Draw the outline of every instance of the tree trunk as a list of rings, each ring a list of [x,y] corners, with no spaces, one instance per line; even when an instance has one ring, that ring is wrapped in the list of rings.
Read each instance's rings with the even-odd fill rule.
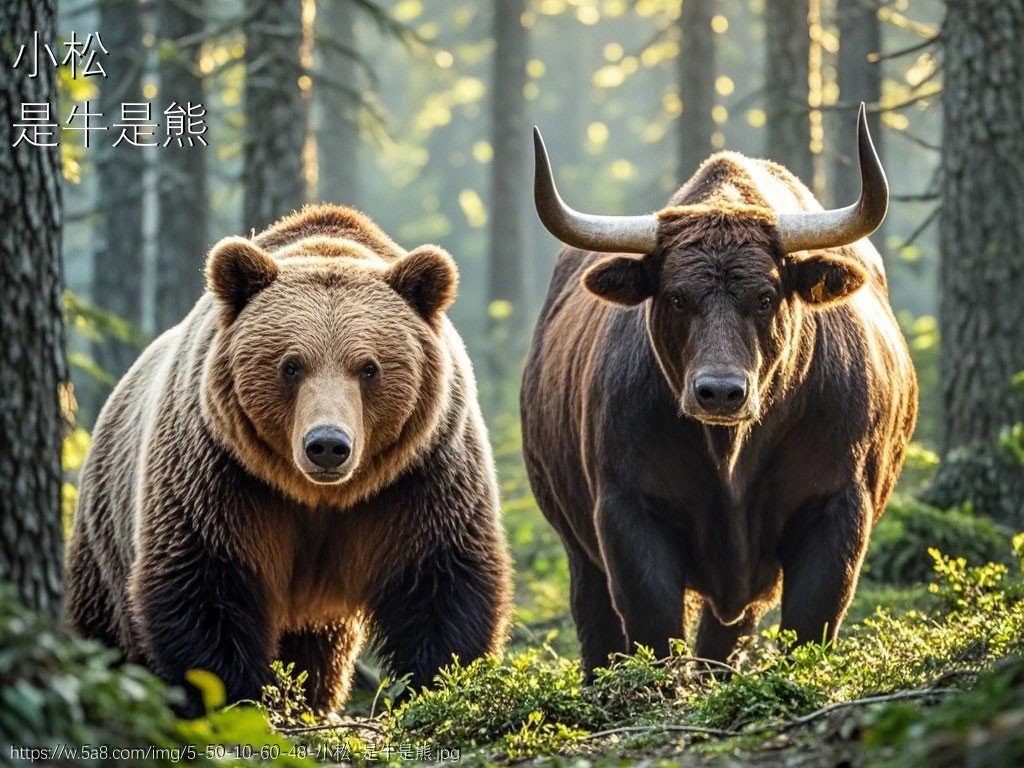
[[[159,332],[178,323],[197,300],[204,288],[203,267],[209,243],[209,207],[206,156],[209,149],[201,144],[173,141],[159,150],[157,193],[159,223],[157,241],[155,288],[155,324]],[[165,54],[160,57],[159,73],[161,101],[166,107],[173,101],[187,109],[189,104],[202,104],[205,97],[204,83],[198,67],[204,8],[203,0],[191,0],[187,5],[174,0],[161,0],[158,17],[160,34],[175,47],[173,56]]]
[[[813,177],[813,159],[810,151],[809,70],[810,40],[808,28],[809,0],[766,0],[764,13],[766,29],[766,75],[765,86],[766,124],[766,157],[784,165],[805,183],[811,184]]]
[[[304,72],[300,57],[302,41],[302,2],[298,0],[267,0],[260,5],[262,12],[245,24],[246,40],[246,69],[245,94],[246,138],[243,176],[244,192],[242,231],[260,230],[281,216],[300,207],[307,199],[303,157],[308,128],[308,97],[299,84]]]
[[[98,223],[93,261],[92,303],[140,328],[142,324],[142,278],[144,266],[143,197],[144,154],[142,149],[125,143],[114,147],[121,130],[111,127],[89,138],[96,155]],[[143,31],[138,0],[105,0],[100,6],[99,27],[109,56],[102,56],[108,77],[99,81],[98,124],[110,126],[122,122],[122,104],[143,104],[142,87],[143,62],[139,56]],[[115,338],[108,338],[93,347],[98,365],[115,379],[119,379],[132,364],[139,351],[135,345]],[[157,140],[155,136],[139,137],[140,142]],[[153,122],[160,122],[163,116],[152,115]]]
[[[62,426],[60,387],[67,378],[64,345],[61,227],[62,221],[60,153],[58,147],[39,147],[24,143],[12,148],[16,138],[13,124],[21,121],[21,104],[50,104],[51,118],[56,122],[57,99],[54,69],[41,61],[38,78],[29,78],[27,68],[12,69],[8,60],[0,70],[0,217],[0,377],[0,511],[0,582],[13,584],[17,595],[28,607],[59,617],[64,556],[61,511],[61,468]],[[55,0],[7,0],[0,9],[0,28],[11,43],[31,46],[34,32],[39,32],[40,45],[47,42],[56,49]]]
[[[529,135],[524,94],[528,41],[527,31],[520,18],[526,9],[526,0],[496,0],[493,4],[493,33],[496,45],[493,61],[492,95],[491,99],[493,159],[491,166],[491,186],[489,222],[488,301],[492,309],[496,300],[511,304],[511,314],[501,320],[515,339],[523,324],[524,310],[524,219],[530,186],[526,163]],[[508,360],[507,349],[501,359]],[[492,323],[497,319],[491,312]]]
[[[677,23],[680,40],[680,51],[677,60],[677,80],[683,112],[678,120],[678,179],[681,183],[690,177],[713,150],[712,135],[716,129],[711,115],[715,99],[715,44],[711,23],[714,5],[713,0],[683,0]]]
[[[361,106],[359,83],[348,73],[355,72],[354,59],[359,54],[355,28],[357,10],[352,0],[333,0],[318,5],[316,47],[318,62],[318,72],[314,82],[318,171],[318,199],[358,207],[359,199],[360,140],[358,117]]]
[[[832,129],[835,151],[833,157],[831,179],[832,204],[836,206],[846,205],[856,200],[860,191],[860,180],[856,155],[857,139],[856,116],[860,102],[877,105],[881,92],[881,64],[877,61],[870,61],[869,56],[879,53],[881,48],[881,27],[874,3],[857,2],[838,6],[836,19],[839,31],[840,46],[838,51],[837,80],[841,109],[837,110]],[[880,114],[869,111],[868,120],[873,142],[881,158],[882,155],[882,136]],[[883,242],[882,232],[873,236],[873,242],[877,245]]]
[[[1024,422],[1024,390],[1012,387],[1012,379],[1024,366],[1024,94],[1024,0],[949,0],[943,34],[945,50],[941,225],[940,314],[943,400],[945,411],[943,442],[944,462],[928,498],[942,505],[971,500],[976,510],[1017,525],[1024,523],[1024,466],[996,447],[1001,428]]]

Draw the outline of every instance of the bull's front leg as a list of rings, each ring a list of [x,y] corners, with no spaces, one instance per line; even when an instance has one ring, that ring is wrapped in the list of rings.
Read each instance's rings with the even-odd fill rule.
[[[855,590],[868,541],[872,516],[864,493],[854,488],[832,497],[801,513],[787,529],[784,535],[784,545],[780,553],[783,567],[782,628],[795,631],[798,643],[833,642]]]
[[[600,494],[596,511],[596,523],[614,607],[620,618],[629,649],[633,652],[637,643],[652,648],[659,657],[667,656],[669,651],[668,639],[683,637],[685,580],[682,556],[675,531],[663,523],[659,503],[636,491],[616,489],[612,491],[606,490]]]

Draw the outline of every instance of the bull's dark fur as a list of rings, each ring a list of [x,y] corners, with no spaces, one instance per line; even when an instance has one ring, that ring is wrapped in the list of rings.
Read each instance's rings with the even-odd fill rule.
[[[538,504],[562,538],[570,562],[572,607],[587,671],[605,663],[611,652],[631,651],[638,642],[666,654],[669,639],[684,633],[684,594],[689,589],[704,599],[695,652],[702,657],[726,659],[740,636],[749,633],[781,593],[783,627],[795,631],[800,642],[834,639],[855,588],[870,532],[893,489],[916,418],[917,384],[907,349],[889,306],[882,260],[867,240],[829,251],[783,254],[776,229],[778,213],[822,210],[809,191],[782,166],[722,152],[707,161],[659,214],[658,247],[644,256],[606,256],[566,247],[561,251],[527,360],[521,397],[525,459]],[[683,413],[693,367],[707,361],[738,366],[751,374],[760,403],[753,419],[725,425],[708,424]]]

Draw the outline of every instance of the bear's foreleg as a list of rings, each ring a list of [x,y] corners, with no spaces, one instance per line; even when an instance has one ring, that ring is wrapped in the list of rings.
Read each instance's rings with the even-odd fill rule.
[[[429,555],[408,566],[390,582],[378,601],[373,612],[382,657],[396,676],[411,675],[410,687],[428,686],[440,668],[451,663],[453,655],[465,664],[500,647],[507,608],[507,583],[506,562],[502,556],[492,556],[501,550],[496,546],[491,551],[484,547],[472,552],[450,547],[437,549]]]
[[[198,691],[185,683],[185,672],[195,668],[211,671],[223,681],[228,702],[244,699],[259,700],[262,686],[271,681],[270,663],[274,649],[263,590],[255,573],[225,553],[213,550],[196,533],[177,528],[172,545],[160,546],[151,538],[143,544],[129,581],[133,631],[146,664],[168,682],[185,687],[189,700],[183,712],[186,716],[202,715],[203,707]]]
[[[348,696],[352,682],[356,657],[363,642],[363,633],[360,623],[355,620],[323,627],[312,627],[300,631],[284,633],[280,642],[278,657],[285,665],[294,661],[296,674],[302,671],[308,672],[305,687],[307,701],[314,711],[321,714],[339,709]]]

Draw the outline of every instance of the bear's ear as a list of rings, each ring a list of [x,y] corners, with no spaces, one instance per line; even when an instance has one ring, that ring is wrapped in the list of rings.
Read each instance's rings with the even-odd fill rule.
[[[211,250],[207,261],[206,272],[208,288],[222,304],[226,318],[229,322],[237,316],[251,298],[274,281],[279,271],[277,264],[267,253],[245,238],[233,236],[222,239]]]
[[[385,274],[386,282],[429,323],[434,324],[442,312],[448,308],[455,298],[458,279],[458,272],[453,259],[447,252],[436,246],[424,245],[418,247],[389,267]]]
[[[789,263],[787,270],[787,277],[793,291],[806,303],[818,308],[841,302],[862,286],[866,280],[867,276],[863,268],[853,260],[823,252],[819,252]]]
[[[590,292],[608,302],[626,306],[636,305],[653,295],[655,288],[654,281],[651,276],[649,267],[642,257],[626,256],[613,256],[602,259],[588,269],[582,276],[583,285]]]

